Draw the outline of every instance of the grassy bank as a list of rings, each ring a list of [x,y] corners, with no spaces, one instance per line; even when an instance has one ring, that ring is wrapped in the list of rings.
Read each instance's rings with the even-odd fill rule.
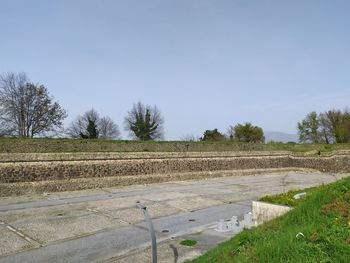
[[[266,197],[263,200],[295,206],[293,210],[283,216],[252,229],[245,230],[230,240],[221,244],[217,247],[204,255],[192,261],[192,263],[217,262],[223,263],[228,262],[349,262],[350,256],[350,179],[349,177],[330,185],[313,188],[307,190],[307,196],[299,201],[290,201],[295,192],[289,192],[288,194]]]
[[[200,152],[223,151],[285,151],[305,153],[306,152],[313,152],[313,154],[321,154],[325,152],[330,152],[334,150],[350,149],[350,144],[335,144],[331,145],[315,144],[278,143],[268,143],[264,144],[242,143],[231,141],[210,142],[206,141],[191,142],[185,141],[138,141],[128,140],[74,139],[34,138],[22,139],[14,138],[0,138],[0,152],[35,153],[44,152],[42,153],[57,152]]]

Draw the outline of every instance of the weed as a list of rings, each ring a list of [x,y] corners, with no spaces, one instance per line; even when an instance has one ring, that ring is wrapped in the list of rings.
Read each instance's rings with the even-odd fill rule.
[[[194,246],[198,243],[197,242],[196,240],[192,240],[186,239],[187,240],[182,240],[180,243],[181,245],[186,246]]]

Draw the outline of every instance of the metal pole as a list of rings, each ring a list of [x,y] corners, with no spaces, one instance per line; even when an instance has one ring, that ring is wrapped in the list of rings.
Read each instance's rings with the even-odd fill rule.
[[[157,263],[157,248],[156,237],[154,229],[153,224],[147,210],[147,207],[140,203],[138,203],[137,202],[136,207],[142,210],[145,218],[145,221],[148,223],[149,227],[149,231],[151,239],[152,247],[152,263]]]

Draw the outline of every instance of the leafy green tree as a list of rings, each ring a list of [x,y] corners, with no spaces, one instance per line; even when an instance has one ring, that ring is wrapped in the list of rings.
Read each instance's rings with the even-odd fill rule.
[[[324,142],[327,144],[335,142],[334,129],[333,125],[330,119],[329,118],[328,112],[324,113],[319,114],[320,130],[320,132],[319,132],[323,142]]]
[[[230,137],[231,139],[239,141],[239,142],[260,143],[264,142],[265,140],[263,129],[257,126],[252,125],[252,124],[248,122],[243,124],[238,124],[234,126],[230,126]]]
[[[343,115],[341,120],[339,124],[337,125],[336,126],[334,130],[336,142],[339,143],[346,143],[350,142],[350,116]]]
[[[344,143],[349,142],[350,138],[349,124],[350,120],[350,112],[347,110],[342,111],[340,110],[330,110],[325,113],[321,114],[320,115],[322,120],[324,120],[324,125],[323,129],[325,129],[329,130],[332,136],[333,141],[337,143]]]
[[[95,139],[99,138],[99,132],[97,128],[96,120],[90,119],[89,117],[85,133],[81,132],[80,134],[81,138],[86,139]]]
[[[317,114],[316,112],[312,112],[307,115],[304,120],[298,123],[298,130],[299,138],[300,142],[319,143],[345,143],[350,142],[350,112],[347,110],[342,111],[333,109],[323,113]]]
[[[319,128],[321,127],[319,118],[316,112],[310,112],[305,118],[305,119],[300,122],[298,122],[297,127],[298,129],[299,141],[303,143],[319,143],[322,141]]]
[[[163,128],[164,120],[160,112],[156,106],[152,107],[147,105],[146,106],[141,102],[136,103],[138,104],[134,104],[132,108],[128,113],[124,120],[125,124],[125,130],[129,131],[130,135],[135,138],[146,141],[149,140],[153,140],[162,138],[164,134]]]
[[[214,130],[206,130],[203,135],[204,136],[199,139],[202,141],[222,141],[226,139],[225,136],[216,129],[212,129]]]

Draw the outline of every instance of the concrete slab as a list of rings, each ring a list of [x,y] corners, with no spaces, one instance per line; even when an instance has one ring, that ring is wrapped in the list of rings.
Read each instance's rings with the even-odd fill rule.
[[[223,202],[216,200],[211,199],[198,196],[193,196],[195,197],[186,198],[182,198],[170,200],[164,202],[165,204],[176,208],[183,211],[191,211],[200,209],[217,205],[221,205],[224,203]]]
[[[0,205],[7,205],[12,204],[29,202],[33,201],[46,200],[46,199],[44,196],[40,195],[22,195],[24,196],[19,196],[1,197],[0,200]]]
[[[144,218],[142,212],[137,210],[136,207],[135,208],[119,209],[114,210],[110,209],[98,209],[97,211],[117,220],[119,220],[128,224],[134,224],[140,222],[145,219]]]
[[[63,199],[76,197],[80,197],[90,195],[106,194],[106,191],[102,189],[88,189],[90,190],[71,191],[59,192],[55,192],[45,193],[42,195],[46,197],[46,199]]]
[[[45,244],[52,242],[60,241],[66,239],[77,238],[95,233],[109,228],[121,226],[126,225],[126,224],[118,220],[114,220],[101,215],[93,214],[79,217],[66,217],[58,218],[51,220],[36,220],[32,222],[24,224],[15,224],[16,227],[24,233],[32,237],[42,243]]]
[[[53,207],[18,210],[10,212],[0,212],[0,220],[1,220],[13,226],[40,243],[45,244],[75,237],[78,237],[91,234],[108,228],[122,226],[126,224],[118,220],[113,219],[86,209],[86,205],[62,205]]]
[[[132,207],[125,209],[96,209],[100,212],[108,215],[113,218],[132,224],[138,223],[144,221],[144,216],[141,210],[136,209],[136,203],[134,203]],[[152,219],[172,215],[181,212],[181,210],[163,203],[154,203],[150,204],[146,202],[142,203],[147,206],[149,214]]]
[[[0,220],[10,224],[23,222],[30,221],[36,218],[49,219],[53,218],[57,216],[68,215],[83,215],[91,213],[87,209],[86,204],[79,204],[77,205],[60,205],[44,207],[13,210],[2,212],[0,212]]]
[[[144,200],[144,196],[131,196],[127,197],[117,197],[109,199],[96,201],[92,201],[86,202],[86,204],[88,208],[101,210],[102,209],[110,210],[124,208],[134,208],[136,204],[137,201],[141,201]]]
[[[27,249],[33,248],[34,246],[33,244],[25,240],[21,237],[8,229],[5,225],[0,225],[0,255],[6,255],[21,251]]]
[[[183,211],[182,210],[177,208],[178,207],[170,206],[165,202],[161,202],[163,203],[155,203],[151,205],[148,206],[149,213],[152,219],[153,218],[158,218],[176,214],[177,214]]]
[[[192,258],[200,254],[200,250],[192,248],[179,245],[179,240],[175,239],[158,244],[158,250],[160,252],[157,258],[157,263],[166,263],[183,262],[184,260]],[[110,263],[114,262],[121,263],[149,262],[151,262],[151,248],[147,248],[147,249],[136,251],[131,254],[124,257],[117,258],[109,260],[103,263]]]
[[[37,249],[26,251],[10,256],[0,258],[0,262],[22,263],[23,262],[29,263],[54,262],[99,262],[125,254],[138,247],[146,247],[150,242],[149,235],[146,223],[141,223],[133,226],[120,227],[92,235],[64,241],[49,244]],[[190,213],[183,213],[160,218],[153,221],[157,234],[158,241],[169,239],[173,236],[190,232],[191,233],[193,228],[197,228],[208,224],[214,222],[219,218],[230,218],[232,214],[241,215],[247,211],[248,207],[241,205],[224,205],[222,206],[209,208]],[[166,234],[160,231],[167,228],[170,232]],[[191,218],[195,218],[195,221],[190,221]]]
[[[206,251],[222,242],[231,238],[235,233],[219,233],[215,231],[211,228],[207,228],[202,231],[187,234],[168,240],[164,241],[158,244],[157,249],[158,250],[157,257],[159,263],[171,263],[175,262],[180,263],[190,259],[192,259],[202,254]],[[152,251],[150,247],[142,249],[139,249],[130,253],[127,255],[110,259],[102,262],[106,263],[124,263],[147,262],[151,262],[151,255]],[[181,241],[186,239],[198,241],[196,245],[192,247],[184,246],[180,244]]]
[[[114,187],[102,188],[102,190],[112,194],[115,193],[119,193],[123,188],[123,191],[130,191],[139,190],[143,190],[149,187],[147,184],[141,184],[137,185],[128,186],[118,187]]]
[[[243,201],[247,199],[247,196],[244,194],[239,193],[241,192],[234,192],[236,193],[226,194],[224,195],[220,194],[208,195],[206,197],[211,199],[209,200],[214,200],[218,201],[222,203],[229,203],[227,204],[239,202]]]
[[[189,197],[193,197],[197,195],[192,193],[173,192],[168,192],[164,191],[160,193],[155,193],[143,195],[143,199],[155,201],[161,201],[179,199]]]
[[[116,253],[127,252],[132,246],[143,244],[149,241],[149,236],[146,230],[129,226],[115,229],[106,232],[98,233],[94,235],[83,237],[79,239],[69,240],[64,242],[56,243],[37,249],[26,251],[10,256],[0,258],[0,263],[42,263],[53,262],[57,263],[90,262],[100,262],[104,259],[109,259],[116,255]]]
[[[157,233],[158,241],[170,240],[174,237],[187,234],[195,228],[201,228],[209,224],[215,223],[220,219],[228,219],[235,215],[241,216],[251,210],[250,201],[255,200],[262,195],[278,193],[292,189],[308,187],[323,183],[334,182],[335,176],[317,173],[300,173],[283,172],[276,174],[261,174],[257,176],[241,176],[214,178],[207,180],[188,181],[124,187],[113,189],[103,189],[62,193],[56,195],[25,197],[9,199],[0,199],[0,220],[9,223],[33,240],[38,240],[44,246],[27,251],[27,243],[17,237],[15,233],[0,232],[0,242],[3,247],[0,251],[0,262],[98,262],[128,254],[133,250],[149,244],[149,234],[141,211],[135,208],[136,201],[142,200],[149,209]],[[199,243],[209,245],[197,250],[191,251],[184,254],[201,253],[214,244],[216,237],[208,233],[197,237],[204,237]],[[171,253],[170,247],[163,247],[167,254]],[[182,248],[173,244],[180,252]],[[337,175],[338,178],[350,175]],[[136,260],[132,262],[144,262]]]
[[[217,194],[223,195],[232,193],[235,189],[237,191],[235,192],[242,190],[238,188],[240,187],[231,187],[234,189],[231,189],[227,187],[223,187],[222,185],[217,185],[219,186],[214,187],[216,186],[205,187],[191,190],[191,194],[192,193],[197,195],[206,196]]]

